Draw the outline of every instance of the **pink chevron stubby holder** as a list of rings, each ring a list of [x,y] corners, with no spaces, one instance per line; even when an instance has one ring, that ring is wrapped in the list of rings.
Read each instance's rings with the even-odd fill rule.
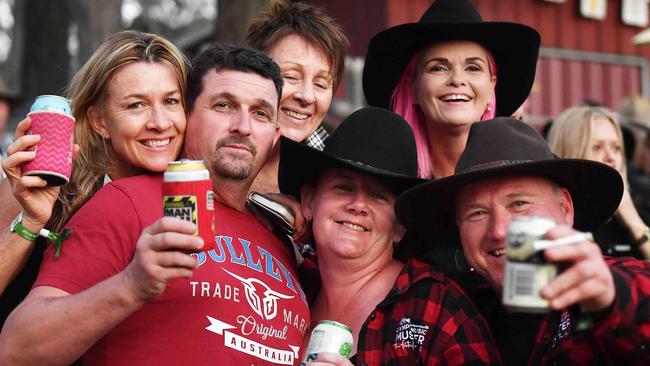
[[[35,111],[28,114],[31,120],[31,127],[27,134],[37,134],[41,136],[40,142],[31,149],[37,152],[35,158],[24,165],[23,170],[23,175],[33,175],[38,176],[46,180],[48,186],[58,186],[66,184],[69,181],[72,167],[72,155],[74,122],[74,118],[64,113],[48,111]]]

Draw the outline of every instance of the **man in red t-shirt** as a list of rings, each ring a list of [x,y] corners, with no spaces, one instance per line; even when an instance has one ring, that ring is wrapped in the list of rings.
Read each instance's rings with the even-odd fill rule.
[[[69,222],[74,234],[66,241],[58,259],[47,252],[35,285],[25,301],[7,321],[0,340],[1,364],[69,364],[81,356],[87,365],[122,364],[201,364],[292,365],[298,363],[298,352],[310,319],[305,297],[294,270],[296,263],[292,253],[246,211],[245,200],[250,186],[278,138],[277,113],[282,84],[279,67],[268,57],[256,51],[236,47],[216,45],[196,56],[189,81],[187,102],[188,118],[184,158],[204,160],[211,174],[215,196],[215,236],[203,239],[192,236],[194,225],[176,218],[162,218],[161,175],[144,175],[118,180],[103,187]],[[205,239],[215,249],[200,251]]]

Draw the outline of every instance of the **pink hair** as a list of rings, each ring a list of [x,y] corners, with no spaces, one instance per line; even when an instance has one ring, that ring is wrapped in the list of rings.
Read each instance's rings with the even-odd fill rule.
[[[417,105],[413,103],[412,93],[418,58],[419,54],[415,54],[405,68],[400,79],[394,89],[391,99],[391,110],[404,118],[411,127],[413,131],[416,144],[418,163],[418,176],[421,178],[432,178],[432,164],[430,156],[430,143],[428,137],[426,120],[421,110]],[[495,117],[496,103],[496,97],[494,92],[492,97],[488,102],[486,110],[481,117],[481,121],[492,119]],[[486,50],[488,60],[490,75],[497,75],[496,64],[491,54]]]

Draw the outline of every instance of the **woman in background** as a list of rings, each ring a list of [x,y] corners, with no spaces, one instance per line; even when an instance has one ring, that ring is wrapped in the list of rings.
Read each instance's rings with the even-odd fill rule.
[[[606,107],[578,106],[563,111],[554,121],[549,131],[548,142],[552,152],[560,157],[565,158],[585,159],[597,161],[611,166],[621,174],[625,183],[625,188],[621,202],[613,218],[599,229],[593,232],[595,240],[601,247],[604,255],[621,256],[630,255],[640,259],[650,259],[650,231],[639,215],[634,205],[629,192],[627,180],[627,172],[622,131],[617,116]]]

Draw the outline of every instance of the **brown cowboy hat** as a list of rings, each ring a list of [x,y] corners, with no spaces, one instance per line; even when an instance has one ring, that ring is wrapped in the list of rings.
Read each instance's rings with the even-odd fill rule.
[[[396,213],[399,221],[406,227],[429,237],[433,235],[442,242],[457,239],[458,230],[455,221],[455,207],[457,194],[465,185],[492,178],[515,176],[537,176],[546,178],[569,190],[574,204],[574,227],[580,230],[592,230],[605,223],[618,208],[623,192],[623,182],[619,173],[609,166],[595,161],[576,159],[561,159],[551,153],[545,141],[537,131],[527,124],[513,118],[502,117],[483,123],[472,124],[466,147],[457,164],[454,175],[412,188],[401,195],[396,204]]]
[[[485,22],[468,0],[436,0],[418,22],[399,25],[385,30],[373,37],[369,44],[363,74],[363,88],[368,104],[389,109],[393,91],[405,68],[415,54],[423,48],[434,43],[447,40],[467,40],[475,42],[486,48],[493,55],[497,68],[496,99],[497,105],[496,112],[498,116],[510,116],[527,98],[533,85],[540,43],[539,33],[532,28],[522,24],[507,22]]]
[[[426,181],[417,177],[417,155],[414,137],[411,129],[403,118],[388,110],[374,107],[367,107],[356,111],[346,118],[327,141],[324,151],[320,151],[303,144],[281,137],[279,170],[278,175],[279,188],[282,193],[289,194],[299,199],[302,186],[307,183],[312,183],[324,170],[338,168],[349,169],[375,177],[386,184],[398,195],[407,189]]]

